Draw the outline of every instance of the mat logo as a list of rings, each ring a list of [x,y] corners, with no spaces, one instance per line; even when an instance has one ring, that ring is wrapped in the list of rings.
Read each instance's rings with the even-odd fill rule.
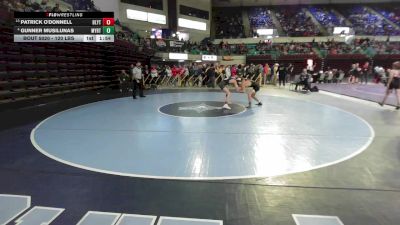
[[[55,208],[39,206],[35,206],[30,209],[31,205],[31,196],[0,194],[0,225],[5,225],[14,220],[16,225],[49,225],[66,209],[60,208]],[[188,218],[170,217],[160,217],[149,215],[125,214],[119,213],[105,212],[89,211],[82,217],[76,225],[100,225],[98,224],[107,225],[156,225],[156,220],[158,225],[167,225],[169,224],[184,225],[194,224],[199,225],[223,225],[223,221],[219,220],[212,220]],[[16,219],[19,215],[20,217]]]
[[[238,114],[243,112],[247,109],[242,105],[234,103],[229,104],[230,108],[232,108],[228,110],[223,108],[225,102],[213,101],[192,101],[188,102],[181,102],[168,104],[163,106],[159,108],[159,112],[177,117],[217,117],[230,116]]]
[[[223,108],[221,107],[217,107],[208,105],[204,103],[201,104],[196,106],[183,107],[179,107],[179,110],[190,110],[198,112],[196,113],[201,113],[206,111],[215,110],[219,110]]]

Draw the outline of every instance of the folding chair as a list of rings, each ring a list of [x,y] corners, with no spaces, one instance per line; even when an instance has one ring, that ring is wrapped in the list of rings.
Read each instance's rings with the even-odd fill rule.
[[[326,83],[331,83],[333,79],[333,75],[335,75],[333,73],[329,73],[327,80],[326,78]]]
[[[290,82],[289,89],[290,90],[294,90],[294,88],[292,89],[293,85],[295,88],[295,84],[296,86],[300,81],[300,75],[295,75],[293,80]]]
[[[319,78],[318,81],[320,83],[325,81],[325,78],[326,74],[324,73],[322,73]]]
[[[344,78],[345,74],[346,73],[342,72],[339,74],[339,77],[334,79],[334,83],[336,83],[337,84],[342,82]]]

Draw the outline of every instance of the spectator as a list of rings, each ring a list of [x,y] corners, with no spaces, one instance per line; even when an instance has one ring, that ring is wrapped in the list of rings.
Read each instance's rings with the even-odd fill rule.
[[[287,7],[280,9],[276,9],[276,16],[280,23],[285,33],[289,36],[293,36],[297,37],[302,36],[319,36],[323,35],[315,25],[310,17],[306,16],[303,8],[298,8],[296,5],[291,7]]]
[[[287,72],[287,68],[285,64],[281,64],[278,68],[279,85],[279,87],[283,84],[284,87],[285,85]]]
[[[308,9],[313,15],[320,24],[326,28],[329,34],[333,34],[333,28],[335,27],[346,26],[345,19],[345,18],[340,15],[335,13],[332,8],[325,7],[321,6],[310,6]]]
[[[361,70],[362,74],[361,79],[361,84],[362,84],[364,80],[366,85],[368,83],[368,79],[370,71],[370,66],[368,61],[364,63],[362,67],[362,72]]]
[[[267,62],[264,67],[264,85],[267,85],[265,84],[270,82],[270,68]]]
[[[219,38],[243,38],[244,36],[244,28],[241,16],[242,15],[237,13],[237,11],[241,9],[233,8],[228,8],[230,7],[215,11],[215,15],[217,15],[214,19],[216,26],[216,37]]]
[[[210,87],[214,88],[215,86],[215,76],[216,74],[214,64],[211,64],[206,70],[206,74],[209,80],[208,79],[208,83],[207,86]]]
[[[361,5],[357,5],[352,7],[345,6],[347,7],[340,7],[338,8],[343,15],[347,16],[349,20],[352,24],[352,28],[354,29],[356,34],[363,35],[395,35],[400,33],[400,32],[391,25],[382,17],[370,11],[365,7]]]

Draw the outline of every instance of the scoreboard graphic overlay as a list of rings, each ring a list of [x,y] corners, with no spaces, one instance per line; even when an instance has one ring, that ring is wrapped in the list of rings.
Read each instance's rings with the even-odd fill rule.
[[[38,12],[15,12],[14,15],[15,20],[14,33],[14,42],[114,42],[114,34],[115,30],[114,25],[114,12],[66,12],[60,13]]]

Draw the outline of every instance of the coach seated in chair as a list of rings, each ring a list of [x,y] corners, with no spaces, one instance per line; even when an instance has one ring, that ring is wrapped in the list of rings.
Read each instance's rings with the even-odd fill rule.
[[[295,90],[296,92],[299,85],[303,85],[303,89],[301,90],[305,90],[307,91],[311,89],[310,82],[309,83],[310,79],[310,75],[311,76],[307,71],[307,69],[303,69],[302,73],[300,75],[299,82],[297,82],[295,88]]]

